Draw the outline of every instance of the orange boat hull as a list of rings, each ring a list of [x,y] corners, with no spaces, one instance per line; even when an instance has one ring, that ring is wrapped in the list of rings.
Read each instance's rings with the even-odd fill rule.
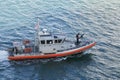
[[[39,55],[33,55],[19,56],[9,56],[8,59],[13,60],[20,60],[33,59],[45,59],[58,57],[62,57],[71,55],[79,53],[84,51],[94,46],[95,46],[96,42],[90,44],[89,45],[78,48],[66,51],[55,53],[57,54],[53,54]]]

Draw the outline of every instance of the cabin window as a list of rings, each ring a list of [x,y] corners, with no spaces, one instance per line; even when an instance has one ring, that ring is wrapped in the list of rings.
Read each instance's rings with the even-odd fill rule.
[[[58,41],[56,39],[54,43],[57,43]]]
[[[41,44],[45,44],[45,40],[41,40]]]
[[[59,38],[56,36],[54,36],[54,38]]]
[[[62,39],[57,39],[59,40],[55,40],[54,43],[61,43],[62,41]]]
[[[59,38],[58,43],[61,43],[62,41],[62,39],[60,39]]]
[[[52,44],[54,42],[51,40],[47,40],[47,44]]]

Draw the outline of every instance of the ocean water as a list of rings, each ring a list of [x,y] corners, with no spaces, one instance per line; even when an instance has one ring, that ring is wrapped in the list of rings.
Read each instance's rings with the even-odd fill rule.
[[[0,80],[119,80],[120,78],[120,0],[0,0]],[[35,33],[34,27],[36,23],[38,18],[40,19],[40,28],[46,28],[51,31],[57,31],[61,30],[64,32],[77,32],[84,33],[86,38],[87,37],[97,42],[96,46],[92,48],[88,51],[86,51],[86,53],[90,53],[83,56],[79,56],[68,58],[67,57],[63,58],[43,60],[33,60],[21,61],[17,62],[8,60],[7,57],[8,57],[7,48],[10,47],[12,42],[17,40],[28,39],[34,40],[34,31]]]

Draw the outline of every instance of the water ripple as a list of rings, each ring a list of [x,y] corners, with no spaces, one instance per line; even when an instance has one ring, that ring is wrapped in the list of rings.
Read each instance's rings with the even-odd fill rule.
[[[120,26],[120,13],[120,1],[118,0],[114,1],[114,0],[109,1],[107,0],[93,0],[95,1],[89,0],[65,0],[56,0],[52,1],[46,0],[47,1],[39,0],[32,1],[30,0],[24,0],[10,1],[12,0],[3,1],[1,0],[0,3],[0,33],[0,57],[0,79],[3,80],[28,80],[32,79],[41,80],[59,80],[64,79],[62,80],[67,80],[71,79],[72,80],[76,79],[81,80],[98,79],[102,80],[107,79],[112,79],[116,80],[120,78],[120,69],[119,65],[120,59],[119,54],[120,50]],[[40,28],[46,28],[51,31],[53,32],[57,32],[61,30],[64,32],[69,31],[67,32],[72,32],[76,33],[77,32],[84,33],[86,37],[97,42],[96,46],[90,50],[90,55],[80,57],[78,56],[70,58],[64,57],[66,58],[55,59],[49,60],[41,60],[31,61],[31,60],[20,62],[9,61],[7,58],[8,54],[5,50],[12,45],[12,42],[16,40],[29,39],[34,40],[34,31],[35,33],[34,27],[36,23],[38,18],[40,19]],[[72,38],[74,36],[68,35]]]

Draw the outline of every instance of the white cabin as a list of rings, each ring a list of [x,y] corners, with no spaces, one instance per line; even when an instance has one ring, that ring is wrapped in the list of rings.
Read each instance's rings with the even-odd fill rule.
[[[72,43],[66,41],[66,37],[63,35],[58,35],[52,34],[46,31],[48,30],[44,29],[43,30],[43,31],[38,32],[37,36],[36,37],[36,41],[35,41],[37,48],[38,46],[38,51],[42,53],[56,53],[60,51],[62,51],[75,47],[75,45],[76,44]]]

